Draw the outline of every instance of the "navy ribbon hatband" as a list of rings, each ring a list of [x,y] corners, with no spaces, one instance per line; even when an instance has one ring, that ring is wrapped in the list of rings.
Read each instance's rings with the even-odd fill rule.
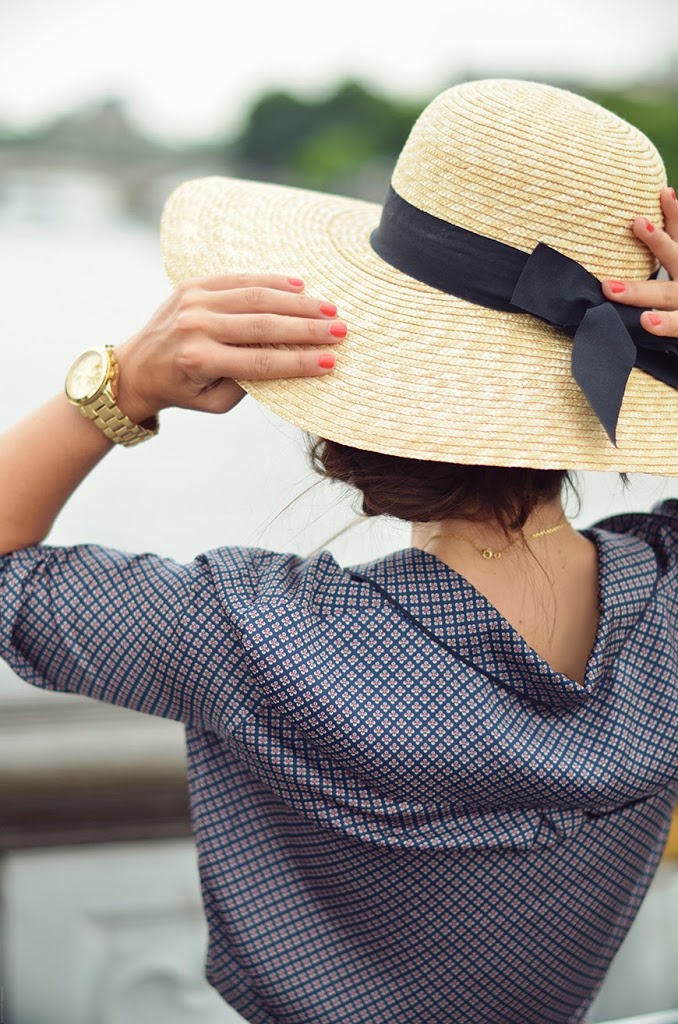
[[[529,313],[562,331],[573,339],[571,371],[615,447],[618,418],[630,370],[635,366],[674,388],[678,388],[678,341],[653,336],[640,325],[641,309],[607,301],[597,278],[571,258],[540,242],[530,255],[505,244],[448,223],[411,205],[390,187],[379,226],[371,235],[371,246],[381,258],[409,276],[449,294],[498,311]]]

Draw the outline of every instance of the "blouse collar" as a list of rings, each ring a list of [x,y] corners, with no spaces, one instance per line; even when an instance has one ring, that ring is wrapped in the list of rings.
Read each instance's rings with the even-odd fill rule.
[[[575,708],[587,702],[603,680],[609,679],[614,662],[651,599],[657,580],[657,562],[651,547],[644,540],[630,534],[618,534],[595,527],[580,532],[595,543],[598,551],[600,618],[594,644],[587,663],[584,686],[554,670],[525,640],[484,595],[464,577],[434,555],[417,548],[402,549],[380,560],[350,568],[352,575],[367,580],[407,614],[420,628],[459,659],[490,678],[498,685],[530,701],[555,708]]]

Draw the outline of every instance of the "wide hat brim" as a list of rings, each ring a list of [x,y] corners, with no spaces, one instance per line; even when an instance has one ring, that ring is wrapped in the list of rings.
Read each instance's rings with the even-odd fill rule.
[[[380,221],[381,207],[377,204],[285,186],[212,176],[187,182],[170,194],[161,220],[161,243],[166,270],[171,283],[230,272],[287,273],[304,278],[307,294],[335,302],[350,331],[343,343],[335,348],[338,363],[331,374],[314,378],[238,382],[259,402],[302,430],[354,447],[417,459],[484,465],[636,472],[678,476],[678,392],[638,369],[631,370],[618,423],[615,449],[571,373],[572,340],[531,315],[495,311],[443,293],[402,273],[381,259],[371,247],[370,236]]]

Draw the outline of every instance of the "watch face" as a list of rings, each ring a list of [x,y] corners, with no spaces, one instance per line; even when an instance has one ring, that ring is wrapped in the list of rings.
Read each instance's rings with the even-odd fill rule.
[[[80,355],[74,362],[69,372],[66,382],[67,394],[72,401],[85,402],[93,399],[104,383],[107,375],[108,364],[104,354],[96,350],[88,350]]]

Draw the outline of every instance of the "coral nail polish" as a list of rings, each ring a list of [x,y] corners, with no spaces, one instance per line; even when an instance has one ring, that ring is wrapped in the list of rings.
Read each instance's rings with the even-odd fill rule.
[[[329,329],[329,333],[335,337],[342,338],[346,336],[348,328],[344,323],[337,322],[330,325]]]
[[[321,368],[325,368],[330,369],[334,367],[336,360],[334,354],[330,353],[324,353],[319,356],[318,363]]]
[[[288,282],[291,286],[296,287],[302,287],[304,283],[302,279],[294,277],[288,278]]]
[[[672,188],[670,189],[671,195],[673,200],[676,201],[676,192],[674,188]]]
[[[625,291],[625,286],[621,281],[612,280],[609,282],[612,293],[619,294]]]
[[[326,316],[331,317],[335,316],[337,312],[337,307],[333,303],[327,302],[321,302],[319,307],[321,312]]]
[[[648,232],[652,233],[655,229],[653,224],[647,219],[646,220],[646,228]]]
[[[662,317],[659,315],[654,313],[650,313],[648,318],[653,326],[657,326],[661,325],[662,321]]]

